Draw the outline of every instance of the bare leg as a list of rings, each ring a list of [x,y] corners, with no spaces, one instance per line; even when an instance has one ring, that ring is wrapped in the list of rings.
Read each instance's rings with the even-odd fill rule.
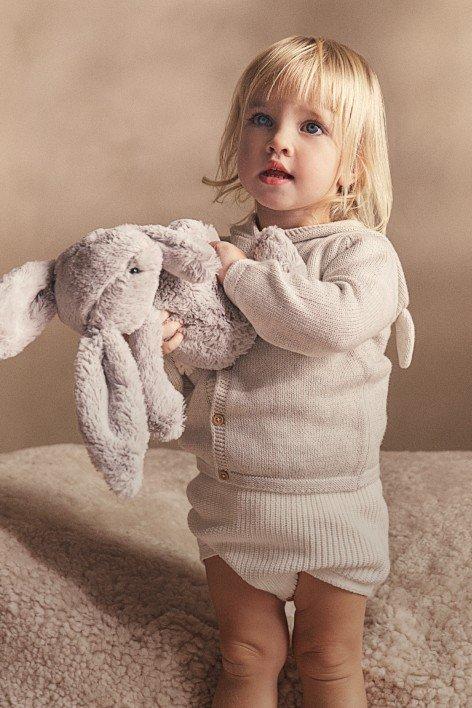
[[[253,587],[246,582],[227,564],[217,555],[204,560],[210,594],[219,625],[222,660],[222,669],[212,704],[212,708],[277,708],[277,683],[279,674],[285,663],[289,647],[289,632],[283,602],[273,594]]]
[[[366,600],[366,596],[350,592],[319,580],[305,572],[301,572],[294,597],[296,609],[294,621],[293,640],[293,652],[296,659],[303,692],[303,705],[310,708],[317,706],[325,708],[367,708],[367,703],[362,666],[362,645]]]

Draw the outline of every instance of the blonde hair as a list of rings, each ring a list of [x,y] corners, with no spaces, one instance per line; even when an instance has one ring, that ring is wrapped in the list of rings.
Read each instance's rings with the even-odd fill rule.
[[[336,196],[325,197],[322,201],[329,210],[330,221],[355,218],[360,220],[368,227],[385,233],[393,202],[388,153],[384,103],[377,76],[363,57],[345,45],[329,39],[296,35],[279,40],[259,53],[244,70],[235,87],[228,116],[219,146],[219,164],[215,181],[203,176],[202,183],[217,189],[214,201],[221,203],[226,194],[233,193],[234,202],[242,204],[250,197],[237,176],[237,153],[246,109],[253,97],[264,100],[292,97],[296,100],[315,106],[317,101],[334,113],[333,133],[341,136],[341,157],[339,175],[344,181]]]

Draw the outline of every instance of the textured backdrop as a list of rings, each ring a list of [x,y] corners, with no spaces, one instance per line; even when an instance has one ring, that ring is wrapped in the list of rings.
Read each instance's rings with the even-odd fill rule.
[[[386,353],[394,362],[391,378],[388,425],[383,447],[388,450],[447,450],[470,447],[470,214],[469,196],[471,99],[470,83],[472,11],[470,2],[360,2],[294,0],[290,3],[268,2],[111,0],[77,2],[71,0],[1,2],[0,53],[2,67],[1,148],[0,274],[28,260],[49,259],[93,229],[123,223],[167,223],[174,218],[189,217],[210,221],[225,235],[229,224],[251,208],[212,204],[213,191],[200,182],[203,175],[214,176],[218,146],[233,88],[243,68],[262,47],[291,34],[323,35],[344,42],[364,55],[378,73],[385,97],[395,205],[387,232],[404,264],[411,300],[410,310],[416,324],[416,348],[410,369],[398,369],[393,332]],[[0,362],[0,451],[59,442],[82,442],[76,425],[73,395],[73,366],[78,337],[56,318],[44,334],[15,359]]]

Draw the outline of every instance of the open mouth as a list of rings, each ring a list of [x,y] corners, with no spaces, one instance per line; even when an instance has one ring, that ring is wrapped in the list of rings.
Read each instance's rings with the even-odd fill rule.
[[[285,172],[273,169],[269,169],[264,171],[259,174],[259,178],[263,181],[267,181],[270,183],[275,181],[276,183],[278,182],[287,180],[288,181],[294,179],[293,175]]]

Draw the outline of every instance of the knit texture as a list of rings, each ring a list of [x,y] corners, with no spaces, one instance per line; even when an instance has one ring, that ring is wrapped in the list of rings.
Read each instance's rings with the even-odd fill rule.
[[[380,478],[354,492],[343,492],[316,494],[281,494],[228,487],[201,471],[187,486],[186,491],[191,507],[187,519],[189,529],[197,539],[200,561],[217,554],[252,586],[273,593],[282,600],[292,600],[298,581],[298,572],[303,571],[338,587],[370,597],[389,575],[390,569],[388,530],[389,518]]]
[[[217,372],[199,369],[180,371],[170,354],[165,357],[165,368],[173,384],[185,395],[187,416],[184,432],[178,441],[179,448],[196,455],[198,469],[230,486],[253,490],[294,493],[354,491],[376,480],[380,476],[379,453],[387,422],[387,394],[392,363],[384,354],[393,323],[398,319],[406,329],[397,341],[400,365],[410,359],[414,339],[405,278],[397,253],[387,237],[352,219],[285,230],[307,265],[308,277],[284,272],[275,259],[258,262],[244,258],[230,265],[223,283],[226,294],[251,322],[258,335],[251,350],[226,369]],[[259,233],[253,212],[243,224],[231,226],[229,241],[247,253],[252,240]]]
[[[172,382],[185,396],[187,417],[184,432],[177,442],[180,448],[195,455],[199,474],[186,486],[190,507],[187,526],[197,539],[200,561],[217,554],[247,582],[286,601],[293,597],[301,570],[326,582],[370,597],[389,575],[389,517],[380,479],[380,446],[386,427],[387,392],[392,364],[384,352],[395,321],[399,366],[409,366],[413,349],[414,327],[408,309],[408,291],[399,258],[387,237],[352,219],[324,224],[285,230],[307,265],[307,277],[284,272],[275,258],[259,262],[246,257],[230,265],[223,283],[226,294],[251,322],[258,335],[250,351],[219,372],[178,367],[170,354],[165,357],[165,368]],[[242,225],[231,226],[229,241],[247,253],[258,231],[254,213]]]

